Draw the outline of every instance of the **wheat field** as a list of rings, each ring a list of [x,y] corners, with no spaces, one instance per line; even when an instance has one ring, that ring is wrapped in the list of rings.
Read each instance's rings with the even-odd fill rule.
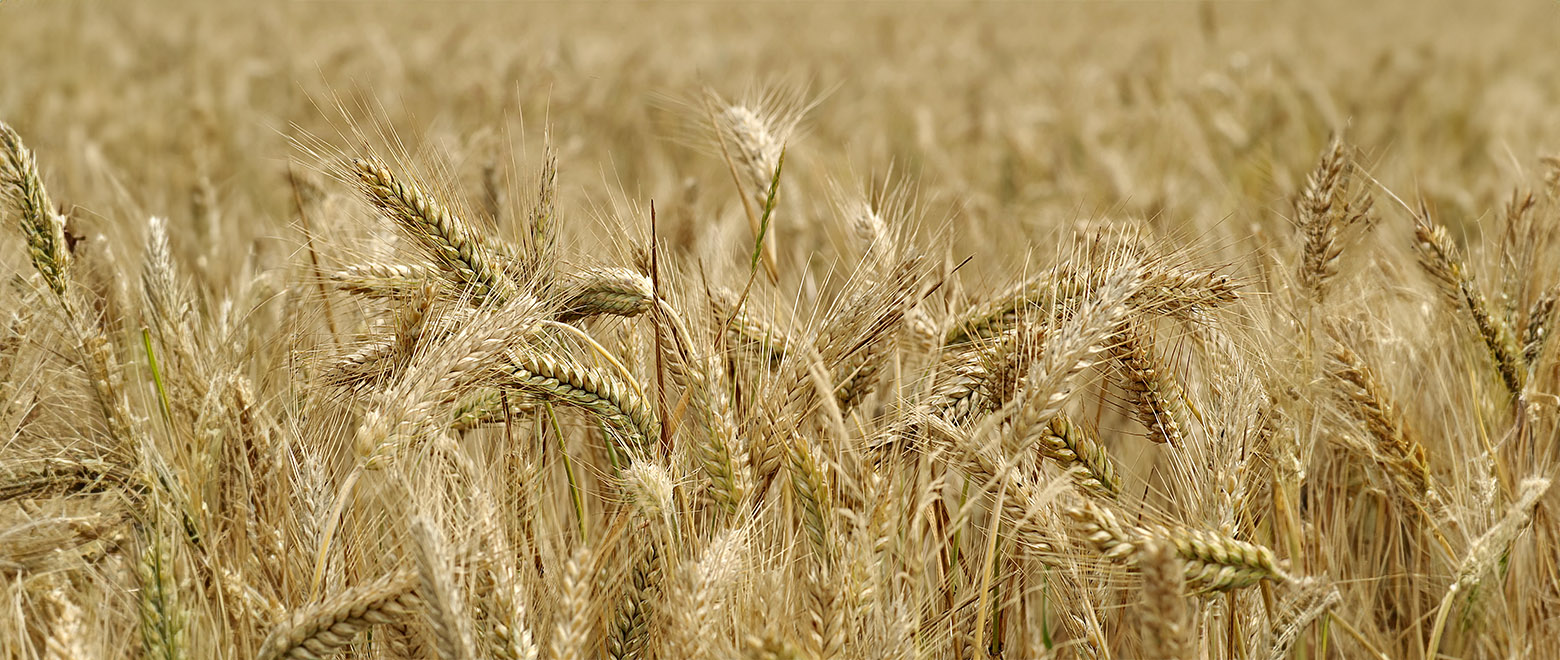
[[[6,0],[0,11],[0,658],[478,659],[1537,658],[1560,656],[1560,459],[1560,318],[1560,69],[1552,64],[1560,5],[1532,0],[1485,3],[1103,2],[692,2]]]

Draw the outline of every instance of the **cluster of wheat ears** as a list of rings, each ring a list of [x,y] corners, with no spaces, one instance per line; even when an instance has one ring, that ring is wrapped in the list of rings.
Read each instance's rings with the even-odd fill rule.
[[[48,167],[0,123],[0,195],[10,239],[24,243],[0,333],[0,572],[7,584],[0,646],[9,658],[691,658],[1213,658],[1519,656],[1555,649],[1558,524],[1548,494],[1556,450],[1555,243],[1560,185],[1514,196],[1480,250],[1465,248],[1422,203],[1391,194],[1334,138],[1293,201],[1287,247],[1237,263],[1208,263],[1127,219],[1081,222],[1066,236],[1014,236],[1037,245],[1035,264],[987,291],[959,283],[960,263],[929,250],[907,193],[833,191],[854,271],[828,286],[802,285],[775,256],[788,224],[787,114],[712,98],[703,113],[734,190],[751,231],[723,272],[657,242],[651,205],[625,222],[623,264],[563,250],[556,164],[541,162],[528,204],[513,204],[497,190],[466,204],[390,156],[309,148],[325,165],[293,180],[303,267],[293,280],[221,297],[183,272],[166,222],[150,220],[143,250],[83,251],[44,183]],[[1401,297],[1401,310],[1343,318],[1327,303],[1354,250],[1375,252],[1380,287],[1445,294]],[[309,235],[331,213],[368,221],[372,258]],[[329,336],[255,338],[245,325],[265,313],[321,321]],[[332,194],[355,199],[356,214],[325,209]],[[515,214],[519,237],[494,230],[500,213]],[[1362,241],[1387,226],[1412,241]]]

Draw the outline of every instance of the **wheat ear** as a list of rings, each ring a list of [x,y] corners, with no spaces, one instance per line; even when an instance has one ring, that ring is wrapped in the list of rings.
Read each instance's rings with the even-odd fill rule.
[[[1302,287],[1312,299],[1319,301],[1325,298],[1327,282],[1335,275],[1342,247],[1338,242],[1338,232],[1352,225],[1371,222],[1372,199],[1367,195],[1353,200],[1347,196],[1352,169],[1341,136],[1335,135],[1322,155],[1316,168],[1308,176],[1305,188],[1295,203],[1298,225],[1304,240],[1298,275]]]
[[[820,660],[832,660],[841,656],[845,639],[845,598],[842,593],[841,582],[826,570],[813,570],[804,581],[803,601],[807,608],[808,628],[805,641],[811,657]]]
[[[1110,349],[1111,356],[1121,371],[1122,384],[1139,422],[1149,431],[1147,437],[1152,441],[1178,447],[1184,443],[1183,433],[1185,400],[1179,382],[1170,374],[1154,349],[1150,335],[1131,323],[1123,323],[1117,327]]]
[[[627,382],[610,372],[570,362],[564,359],[528,351],[512,353],[510,362],[500,367],[499,387],[515,390],[568,404],[592,413],[633,440],[632,447],[641,450],[660,440],[660,424],[651,407]]]
[[[20,225],[26,241],[30,259],[50,289],[59,299],[64,300],[69,285],[71,258],[64,235],[64,218],[55,212],[39,173],[34,153],[26,147],[14,129],[0,121],[0,147],[3,151],[3,159],[0,163],[0,194],[10,198],[19,213]]]
[[[420,517],[413,520],[412,533],[415,544],[419,594],[426,606],[425,611],[436,641],[435,646],[441,660],[471,660],[473,656],[471,636],[464,613],[463,601],[451,578],[452,567],[442,538],[427,520]]]
[[[297,611],[285,622],[272,631],[256,653],[257,660],[311,660],[331,655],[349,644],[361,632],[374,626],[403,621],[418,614],[422,603],[415,593],[417,578],[415,572],[407,569],[387,574],[367,584],[352,588]]]
[[[1106,497],[1113,498],[1119,493],[1120,487],[1112,458],[1098,439],[1064,415],[1057,415],[1041,428],[1037,446],[1040,454],[1051,460],[1074,476],[1079,486]]]
[[[1430,487],[1430,478],[1425,449],[1404,426],[1402,418],[1373,371],[1354,350],[1341,345],[1331,350],[1330,357],[1334,363],[1329,373],[1338,386],[1353,415],[1363,423],[1376,442],[1383,467],[1404,492],[1405,497],[1412,501],[1424,495]]]
[[[371,298],[402,299],[411,297],[421,290],[425,283],[435,278],[437,274],[428,266],[385,263],[368,263],[351,266],[332,274],[330,278],[338,289]]]
[[[1065,264],[1042,272],[966,309],[944,334],[944,345],[950,345],[997,336],[1030,310],[1053,310],[1074,304],[1078,298],[1100,289],[1109,277],[1106,271],[1096,268],[1082,269],[1073,264]],[[1227,304],[1237,299],[1240,282],[1217,271],[1175,267],[1160,263],[1144,263],[1139,268],[1138,285],[1126,304],[1135,311],[1161,316],[1184,316]]]
[[[486,246],[476,231],[414,183],[396,176],[385,164],[376,159],[356,158],[350,163],[363,192],[372,203],[420,246],[455,284],[466,289],[475,300],[505,299],[515,292],[514,284],[502,266],[496,251]]]
[[[788,468],[792,490],[800,509],[803,529],[819,562],[826,567],[832,565],[834,559],[833,522],[834,508],[827,478],[810,444],[800,435],[793,437],[786,447]]]
[[[555,273],[558,236],[558,211],[557,207],[558,175],[557,156],[550,143],[551,137],[549,132],[546,137],[547,145],[543,159],[543,166],[538,179],[538,196],[530,212],[527,225],[530,249],[524,262],[528,272],[536,276],[543,282],[550,282]]]
[[[592,268],[570,275],[564,288],[563,301],[556,320],[568,323],[595,316],[604,315],[635,317],[646,311],[652,305],[653,295],[650,279],[635,271],[624,268]]]
[[[1272,639],[1268,656],[1269,660],[1284,660],[1291,657],[1290,651],[1309,626],[1342,602],[1342,593],[1335,587],[1311,578],[1295,581],[1296,594],[1281,604],[1279,614],[1271,625]]]
[[[1560,299],[1560,284],[1546,290],[1533,302],[1527,314],[1523,335],[1523,355],[1530,369],[1535,368],[1553,328],[1557,299]]]
[[[1226,590],[1249,586],[1263,580],[1286,582],[1290,578],[1280,569],[1272,551],[1264,546],[1231,538],[1211,531],[1161,526],[1139,527],[1123,523],[1115,512],[1090,500],[1085,499],[1067,509],[1068,515],[1079,523],[1083,535],[1105,558],[1122,562],[1140,562],[1143,548],[1154,542],[1169,544],[1183,561],[1185,579],[1189,585],[1208,590]]]
[[[668,374],[691,401],[693,419],[699,430],[691,444],[694,456],[711,483],[711,494],[716,504],[731,513],[735,512],[746,491],[745,459],[739,456],[739,446],[735,428],[722,393],[724,389],[716,384],[722,374],[709,366],[709,361],[693,357],[688,330],[676,310],[662,301],[655,314],[656,329],[660,336],[659,343]]]
[[[606,642],[607,657],[613,660],[635,660],[646,656],[649,644],[652,610],[659,595],[664,562],[662,552],[654,541],[643,548],[634,548],[639,556],[630,571],[629,579],[620,598]]]
[[[549,645],[551,658],[558,660],[583,660],[586,653],[587,641],[592,633],[591,582],[589,574],[591,569],[590,553],[586,548],[580,548],[573,553],[564,567],[557,625]]]
[[[1190,637],[1190,624],[1186,599],[1183,562],[1177,555],[1174,547],[1164,543],[1154,543],[1145,548],[1139,564],[1143,580],[1142,592],[1143,612],[1143,640],[1145,657],[1157,660],[1192,660],[1194,650]]]
[[[1514,395],[1520,395],[1525,384],[1526,371],[1521,352],[1509,324],[1499,316],[1492,314],[1487,299],[1473,278],[1457,247],[1447,235],[1445,228],[1432,222],[1427,209],[1422,206],[1416,217],[1415,237],[1422,268],[1435,279],[1441,291],[1468,314],[1482,338],[1498,372],[1509,391]]]
[[[750,313],[748,304],[737,308],[738,297],[735,292],[719,290],[712,294],[710,302],[718,323],[725,325],[727,336],[740,346],[753,346],[770,366],[779,365],[786,357],[796,341],[775,324]]]
[[[1438,657],[1437,652],[1448,614],[1457,595],[1475,587],[1506,553],[1514,540],[1528,526],[1536,506],[1549,489],[1551,482],[1548,478],[1535,477],[1524,480],[1520,485],[1517,498],[1502,518],[1475,541],[1458,567],[1455,579],[1440,603],[1426,649],[1426,658]]]

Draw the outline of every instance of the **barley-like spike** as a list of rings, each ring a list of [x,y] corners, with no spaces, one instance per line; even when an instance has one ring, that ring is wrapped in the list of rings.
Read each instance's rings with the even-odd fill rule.
[[[721,387],[711,384],[720,379],[721,372],[708,366],[710,362],[693,357],[689,334],[679,314],[668,305],[662,304],[655,315],[656,330],[660,335],[660,346],[667,372],[673,382],[684,390],[690,400],[691,414],[698,431],[690,445],[695,458],[711,482],[711,495],[715,502],[728,512],[735,512],[745,493],[746,486],[736,431]]]
[[[778,326],[751,313],[747,304],[740,309],[735,308],[739,297],[733,292],[721,290],[713,293],[710,301],[718,324],[724,324],[730,319],[727,335],[738,346],[753,346],[770,367],[778,366],[786,357],[795,341]]]
[[[174,266],[166,219],[153,216],[148,223],[148,233],[142,278],[143,290],[150,305],[155,322],[162,330],[165,343],[184,346],[187,339],[179,329],[184,324],[191,307],[187,292]]]
[[[1158,539],[1172,543],[1184,561],[1187,582],[1206,589],[1225,590],[1253,585],[1264,579],[1287,581],[1287,576],[1279,569],[1276,558],[1270,549],[1257,544],[1236,540],[1212,531],[1160,526],[1147,528],[1145,538]]]
[[[1445,228],[1431,221],[1427,210],[1422,207],[1416,217],[1415,237],[1422,268],[1436,280],[1441,291],[1467,313],[1482,338],[1498,372],[1511,394],[1520,395],[1525,385],[1526,373],[1521,350],[1509,325],[1503,317],[1491,313],[1487,299],[1474,280],[1462,258],[1458,248],[1447,235]]]
[[[832,369],[837,402],[842,414],[847,414],[869,394],[877,384],[877,377],[904,319],[904,313],[913,302],[912,291],[918,260],[910,259],[900,263],[891,275],[859,292],[844,304],[836,314],[827,319],[815,343],[824,363]]]
[[[1372,199],[1366,194],[1354,199],[1347,197],[1353,165],[1348,158],[1340,135],[1334,135],[1314,170],[1308,175],[1305,189],[1296,201],[1297,222],[1304,239],[1298,275],[1302,287],[1312,299],[1319,301],[1325,297],[1327,281],[1335,274],[1342,248],[1338,243],[1338,232],[1354,224],[1371,224]]]
[[[49,633],[44,645],[43,660],[87,660],[90,656],[83,645],[87,634],[83,629],[81,608],[71,601],[63,587],[57,587],[48,594],[47,599],[54,611],[53,618],[49,626]]]
[[[1295,588],[1298,593],[1281,603],[1279,614],[1270,626],[1272,638],[1268,655],[1269,660],[1284,660],[1291,657],[1290,651],[1311,624],[1343,601],[1339,588],[1311,579],[1296,580]]]
[[[1553,329],[1557,299],[1560,299],[1560,284],[1546,290],[1534,301],[1527,315],[1523,335],[1523,350],[1524,360],[1530,369],[1534,368]]]
[[[1169,544],[1153,543],[1146,548],[1139,563],[1143,579],[1142,595],[1143,601],[1143,636],[1145,657],[1160,660],[1191,660],[1194,651],[1190,636],[1191,628],[1185,594],[1185,576],[1182,561]]]
[[[1040,431],[1037,446],[1038,451],[1077,478],[1080,486],[1110,498],[1116,497],[1120,489],[1113,462],[1105,448],[1097,439],[1063,415],[1052,418]]]
[[[4,152],[0,167],[0,197],[7,198],[15,205],[31,261],[55,296],[63,300],[69,286],[71,258],[64,235],[64,219],[55,211],[39,173],[34,153],[27,148],[13,128],[4,122],[0,122],[0,149]]]
[[[1373,456],[1410,502],[1417,502],[1429,496],[1432,501],[1441,501],[1433,490],[1425,449],[1408,430],[1382,384],[1377,379],[1374,371],[1352,349],[1339,345],[1329,354],[1334,364],[1329,373],[1337,384],[1354,417],[1363,422],[1377,445]]]
[[[146,529],[153,537],[146,539],[137,568],[139,585],[142,649],[145,657],[160,660],[177,660],[186,657],[188,613],[181,608],[177,582],[173,574],[172,558],[168,551],[166,539],[158,536],[155,526],[149,525]]]
[[[955,424],[961,424],[974,417],[988,413],[995,409],[984,395],[990,376],[993,348],[977,348],[973,350],[957,352],[938,373],[936,382],[924,405],[929,413],[938,415]]]
[[[810,657],[820,660],[831,660],[840,656],[843,650],[845,637],[845,600],[838,578],[831,578],[827,571],[816,571],[809,575],[805,582],[804,596],[810,625],[807,634]]]
[[[1162,526],[1138,527],[1123,523],[1115,512],[1087,498],[1067,509],[1068,515],[1076,521],[1084,538],[1108,559],[1119,562],[1139,562],[1145,545],[1156,542],[1171,545],[1183,562],[1185,578],[1188,584],[1202,589],[1219,591],[1250,586],[1262,580],[1285,582],[1290,579],[1279,567],[1276,558],[1270,549],[1253,543],[1241,541],[1211,531]]]
[[[469,290],[470,295],[477,301],[506,299],[515,292],[514,284],[495,251],[484,245],[480,236],[468,224],[425,193],[415,184],[397,177],[385,164],[375,159],[356,158],[351,161],[363,191],[370,201],[420,245],[454,284]]]
[[[507,397],[497,391],[485,391],[458,401],[450,417],[449,428],[454,431],[464,431],[490,424],[501,424],[511,418],[524,418],[535,412],[535,407],[530,401],[518,396]],[[506,398],[509,404],[509,410],[503,409]]]
[[[499,660],[536,660],[539,654],[539,650],[524,619],[524,610],[520,603],[521,593],[511,584],[507,587],[500,586],[493,600],[491,609],[487,614],[490,624],[488,646],[492,655]]]
[[[1074,303],[1077,298],[1099,289],[1105,282],[1105,275],[1097,270],[1083,270],[1070,264],[1046,270],[968,308],[944,335],[944,345],[950,345],[997,336],[1028,310],[1046,310],[1062,308]],[[1181,316],[1227,304],[1237,299],[1238,281],[1215,270],[1202,270],[1174,267],[1163,264],[1146,264],[1140,275],[1140,285],[1126,303],[1131,309],[1160,316]]]
[[[78,461],[60,458],[49,458],[36,461],[22,462],[7,466],[0,477],[0,503],[15,499],[59,497],[79,493],[96,493],[118,488],[140,488],[141,484],[123,467],[109,462],[92,459]]]
[[[646,311],[652,305],[653,295],[650,278],[632,270],[624,268],[592,268],[570,275],[564,289],[562,306],[557,316],[558,321],[568,323],[595,316],[604,315],[635,317]]]
[[[387,574],[367,584],[349,589],[295,612],[287,621],[273,630],[256,653],[257,660],[311,660],[331,655],[352,642],[359,633],[374,626],[406,620],[417,615],[423,605],[415,593],[416,572],[406,569]]]
[[[660,436],[660,422],[650,406],[623,380],[610,372],[588,366],[573,364],[567,360],[529,351],[520,351],[512,354],[509,362],[499,367],[501,378],[496,384],[503,388],[515,389],[536,396],[548,398],[577,407],[597,415],[602,421],[627,434],[636,450],[642,450],[657,442]]]
[[[550,656],[556,660],[581,660],[585,657],[587,641],[592,633],[591,581],[589,575],[591,561],[589,551],[583,547],[573,553],[564,567],[560,602],[557,614],[558,623],[549,644]]]
[[[754,237],[764,236],[761,247],[764,265],[772,280],[777,276],[775,226],[770,192],[778,182],[786,142],[794,125],[794,119],[739,104],[723,104],[716,128],[723,135],[720,139],[723,150],[729,145],[729,163],[735,167],[734,175],[738,177],[744,205]],[[761,215],[770,215],[769,226],[761,227]]]
[[[350,266],[329,276],[336,286],[341,290],[371,298],[406,299],[416,295],[425,284],[438,276],[429,266],[382,263],[369,263]]]
[[[1014,423],[1021,439],[1027,439],[1032,429],[1058,415],[1073,392],[1079,376],[1096,363],[1114,329],[1120,326],[1129,311],[1126,302],[1141,289],[1141,269],[1131,265],[1113,268],[1100,286],[1071,317],[1066,319],[1051,333],[1028,376],[1023,398]],[[1001,413],[982,423],[986,425],[1001,421]],[[985,432],[977,432],[976,437],[983,437]]]
[[[392,376],[400,346],[394,336],[372,339],[359,348],[339,357],[322,372],[321,379],[325,384],[350,390],[359,390],[382,384]]]
[[[413,520],[412,529],[417,551],[416,556],[419,594],[423,600],[428,620],[435,635],[436,647],[440,660],[469,660],[473,657],[470,634],[465,625],[463,602],[451,581],[451,570],[442,539],[427,520],[419,517]]]
[[[1150,336],[1129,322],[1118,326],[1110,346],[1110,353],[1120,369],[1123,379],[1122,384],[1139,422],[1149,431],[1147,437],[1152,441],[1178,447],[1183,444],[1184,397],[1179,383],[1168,371],[1153,348]]]
[[[805,439],[798,435],[793,437],[786,447],[791,487],[801,511],[802,527],[819,562],[826,567],[832,566],[834,559],[833,520],[834,510],[827,479],[812,449]]]
[[[642,550],[638,550],[640,558],[634,565],[620,600],[606,644],[607,656],[613,660],[635,660],[645,657],[650,639],[650,626],[653,609],[659,596],[661,579],[663,571],[663,557],[655,542],[649,542]]]
[[[1536,506],[1550,488],[1551,480],[1543,477],[1533,477],[1524,480],[1519,486],[1517,496],[1503,517],[1475,540],[1458,566],[1454,579],[1439,605],[1427,646],[1426,657],[1438,657],[1437,651],[1447,616],[1456,597],[1476,587],[1484,577],[1508,552],[1516,537],[1529,526]]]
[[[538,197],[529,215],[528,222],[530,250],[525,261],[528,272],[537,276],[544,283],[551,281],[556,267],[556,250],[558,234],[557,183],[558,171],[557,156],[550,143],[550,133],[548,139],[549,143],[544,154],[542,170],[538,182]]]

